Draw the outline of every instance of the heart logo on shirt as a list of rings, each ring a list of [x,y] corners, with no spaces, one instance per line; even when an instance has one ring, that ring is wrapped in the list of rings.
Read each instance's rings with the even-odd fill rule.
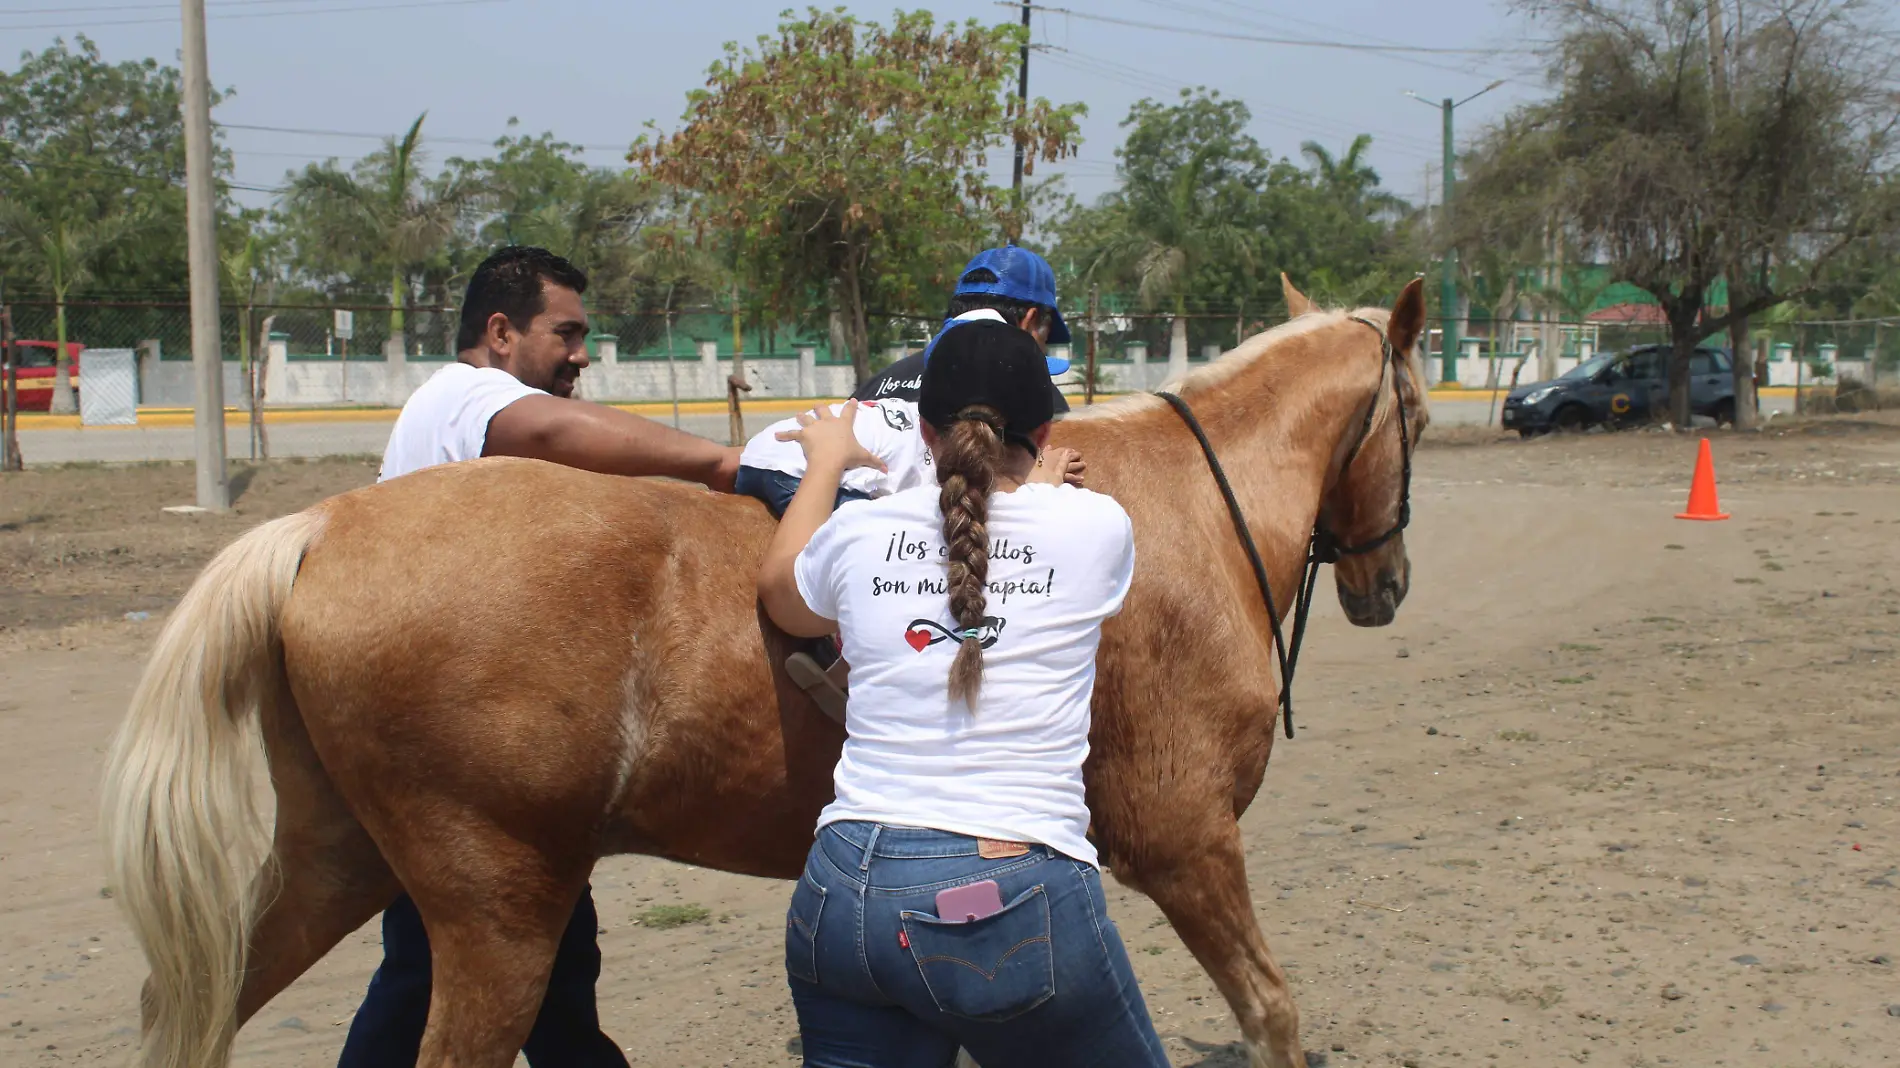
[[[914,619],[906,629],[905,638],[914,650],[920,652],[929,646],[948,641],[960,642],[971,639],[977,640],[981,648],[987,649],[995,645],[1006,622],[1002,617],[984,616],[979,626],[968,632],[960,633],[949,630],[929,619]]]

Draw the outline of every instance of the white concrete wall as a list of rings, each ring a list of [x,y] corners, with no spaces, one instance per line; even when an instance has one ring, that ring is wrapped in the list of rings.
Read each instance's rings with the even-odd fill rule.
[[[580,375],[579,395],[592,401],[670,401],[676,387],[681,400],[725,398],[725,383],[732,372],[732,360],[719,359],[710,362],[699,360],[656,361],[646,360],[594,365]],[[817,365],[814,360],[754,359],[745,361],[747,381],[754,387],[747,400],[847,396],[855,387],[855,376],[850,365]]]
[[[138,369],[140,405],[161,407],[191,407],[194,402],[193,366],[191,362],[140,359]],[[248,407],[248,398],[244,388],[240,364],[228,360],[223,365],[225,405],[243,408]]]
[[[277,344],[265,366],[266,407],[351,406],[401,406],[413,391],[447,363],[441,360],[291,361]],[[805,350],[798,359],[747,360],[747,377],[754,387],[749,399],[847,396],[856,384],[851,366],[817,365],[814,350]],[[668,361],[602,359],[580,374],[578,395],[591,400],[617,402],[669,401],[674,395]],[[148,406],[187,407],[192,404],[192,365],[187,361],[140,360],[141,403]],[[729,359],[702,359],[678,359],[671,364],[680,400],[723,399],[732,364]],[[242,408],[248,404],[239,364],[229,360],[224,364],[226,404]]]

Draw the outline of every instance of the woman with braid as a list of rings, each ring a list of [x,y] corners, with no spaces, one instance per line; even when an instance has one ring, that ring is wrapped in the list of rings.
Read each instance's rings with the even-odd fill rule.
[[[803,416],[797,437],[807,457],[806,473],[779,526],[758,576],[761,598],[773,621],[794,636],[839,635],[852,669],[846,740],[834,777],[836,799],[820,816],[818,835],[787,912],[786,962],[807,1065],[820,1068],[948,1068],[961,1046],[986,1068],[1168,1064],[1102,895],[1082,777],[1101,624],[1119,610],[1132,578],[1134,550],[1130,519],[1113,499],[1075,486],[1031,481],[1053,416],[1046,363],[1035,338],[1011,324],[975,321],[943,335],[923,368],[918,411],[938,482],[833,511],[844,471],[873,462],[854,434],[855,405]]]

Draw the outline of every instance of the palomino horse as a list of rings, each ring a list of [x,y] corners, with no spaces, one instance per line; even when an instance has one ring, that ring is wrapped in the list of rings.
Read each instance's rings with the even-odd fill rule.
[[[420,906],[434,949],[434,994],[419,1063],[428,1068],[507,1068],[533,1023],[560,934],[597,857],[635,851],[734,872],[796,878],[829,790],[843,731],[772,670],[786,644],[757,614],[753,577],[772,524],[757,502],[667,481],[618,479],[521,459],[492,459],[439,467],[339,496],[249,532],[214,558],[166,623],[110,755],[103,800],[113,885],[153,969],[144,989],[143,1065],[223,1068],[237,1027],[405,888]],[[1207,458],[1181,417],[1156,397],[1142,395],[1062,420],[1051,440],[1083,450],[1092,487],[1116,496],[1133,518],[1140,563],[1123,614],[1105,630],[1086,778],[1096,840],[1113,875],[1153,897],[1229,1000],[1257,1066],[1303,1065],[1294,1000],[1253,916],[1237,819],[1261,785],[1276,729],[1272,622]],[[1292,597],[1315,525],[1345,543],[1377,546],[1335,567],[1340,602],[1359,625],[1389,623],[1410,577],[1401,536],[1410,448],[1426,420],[1414,347],[1425,317],[1416,281],[1390,311],[1312,312],[1259,336],[1177,384],[1222,462],[1281,609]],[[251,805],[252,730],[260,728],[277,807],[268,847]]]

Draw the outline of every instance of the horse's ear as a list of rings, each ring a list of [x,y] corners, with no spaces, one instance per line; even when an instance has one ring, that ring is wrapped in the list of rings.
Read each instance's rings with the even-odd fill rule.
[[[1425,327],[1426,314],[1423,293],[1423,278],[1415,278],[1401,292],[1391,311],[1388,326],[1387,336],[1394,351],[1404,354],[1410,352],[1419,339]]]
[[[1302,315],[1319,310],[1313,301],[1295,287],[1285,272],[1281,272],[1280,277],[1289,319],[1296,318]]]

